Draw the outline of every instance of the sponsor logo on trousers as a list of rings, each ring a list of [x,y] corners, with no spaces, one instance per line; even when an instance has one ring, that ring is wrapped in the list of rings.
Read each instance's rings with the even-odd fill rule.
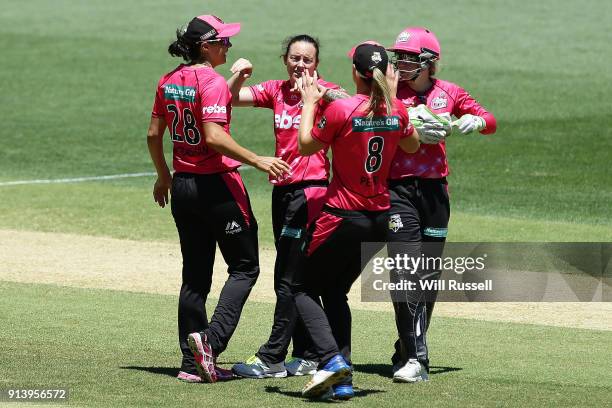
[[[400,214],[394,214],[390,216],[389,223],[389,229],[393,231],[394,232],[396,232],[403,227],[403,223],[402,223]]]
[[[227,223],[225,230],[226,235],[239,233],[240,232],[242,231],[242,227],[235,221],[231,221]]]

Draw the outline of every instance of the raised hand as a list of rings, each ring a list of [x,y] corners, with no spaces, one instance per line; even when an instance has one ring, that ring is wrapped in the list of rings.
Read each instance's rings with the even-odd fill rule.
[[[303,104],[316,104],[325,94],[328,89],[323,87],[319,88],[318,81],[318,75],[316,71],[314,73],[312,78],[306,70],[302,74],[301,82],[298,89],[302,97]]]
[[[230,70],[233,74],[240,73],[241,77],[245,79],[250,77],[252,75],[253,67],[252,63],[248,60],[244,58],[240,58],[231,66]]]
[[[386,79],[390,92],[391,97],[396,97],[399,79],[400,76],[398,71],[395,71],[395,70],[392,64],[388,64],[387,66]]]

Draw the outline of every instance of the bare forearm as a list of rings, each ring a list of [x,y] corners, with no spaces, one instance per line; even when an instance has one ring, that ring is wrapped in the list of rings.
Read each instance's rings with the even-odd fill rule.
[[[236,142],[225,132],[211,132],[211,134],[206,136],[206,143],[216,151],[224,155],[240,162],[254,166],[258,156],[249,150],[241,146]]]
[[[236,72],[227,80],[227,84],[232,96],[232,102],[237,103],[239,100],[240,92],[241,88],[246,80],[246,79],[240,72]]]
[[[418,132],[414,128],[411,135],[405,138],[402,138],[399,143],[400,148],[405,152],[410,154],[415,152],[419,149],[420,145],[420,138]]]
[[[164,156],[163,147],[163,141],[161,138],[151,137],[147,137],[147,144],[150,155],[151,158],[156,170],[159,177],[164,177],[170,174],[170,171],[167,164]]]
[[[313,154],[322,149],[323,145],[312,137],[312,131],[314,124],[314,117],[316,108],[316,104],[305,104],[302,109],[302,113],[298,135],[298,147],[300,154],[305,156]]]
[[[301,115],[300,125],[298,133],[298,147],[301,154],[307,154],[308,146],[312,141],[311,130],[312,132],[314,118],[315,106],[314,104],[304,104]]]

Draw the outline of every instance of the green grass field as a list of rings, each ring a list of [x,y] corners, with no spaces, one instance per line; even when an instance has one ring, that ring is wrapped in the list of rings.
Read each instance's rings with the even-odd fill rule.
[[[288,35],[306,32],[321,38],[321,72],[325,78],[352,90],[347,50],[358,42],[372,38],[390,46],[401,29],[409,25],[426,25],[436,33],[443,47],[441,77],[464,86],[498,118],[496,135],[453,136],[448,141],[452,210],[450,241],[611,241],[612,143],[611,57],[607,52],[612,35],[606,28],[612,5],[609,1],[454,1],[420,3],[383,0],[378,2],[313,0],[305,4],[280,1],[150,1],[4,0],[0,17],[2,134],[0,153],[0,229],[64,232],[149,241],[176,242],[177,236],[169,210],[156,208],[151,197],[153,177],[67,184],[1,185],[11,181],[96,176],[153,171],[144,141],[158,78],[179,63],[165,52],[176,28],[197,14],[210,13],[244,24],[220,73],[227,75],[234,59],[248,57],[256,67],[250,83],[287,76],[280,59],[280,42]],[[72,406],[163,406],[190,403],[249,406],[283,406],[303,403],[297,394],[304,380],[237,381],[210,387],[180,384],[174,378],[179,355],[175,342],[175,297],[7,283],[0,278],[0,386],[69,384]],[[435,367],[432,383],[411,388],[390,383],[387,359],[394,335],[391,314],[360,311],[355,313],[355,352],[357,396],[351,403],[366,406],[398,406],[406,402],[436,406],[606,405],[610,403],[610,332],[437,318],[430,334]],[[261,154],[274,153],[271,111],[235,108],[231,134],[244,145]],[[223,361],[227,363],[246,358],[268,333],[273,306],[249,301],[244,319]],[[269,208],[271,189],[264,174],[251,170],[242,172],[259,222],[261,246],[272,248]]]
[[[165,52],[175,28],[207,7],[228,21],[243,21],[243,29],[230,52],[229,63],[218,70],[227,75],[230,63],[239,57],[251,58],[255,67],[253,82],[287,76],[279,57],[281,39],[293,33],[308,32],[318,36],[322,43],[320,73],[351,90],[350,63],[345,52],[357,42],[371,37],[389,45],[405,25],[429,25],[441,39],[443,55],[440,77],[460,83],[497,116],[499,125],[496,136],[457,136],[449,140],[448,149],[452,173],[450,180],[453,210],[451,240],[611,240],[610,201],[612,197],[610,154],[612,147],[610,108],[612,103],[606,96],[612,75],[607,68],[611,57],[601,53],[611,36],[595,27],[605,27],[605,10],[612,11],[609,2],[599,1],[590,14],[578,2],[523,2],[519,8],[502,2],[443,2],[434,9],[395,2],[377,2],[377,13],[368,12],[368,2],[350,2],[353,13],[346,13],[347,2],[312,2],[312,14],[290,12],[294,4],[274,1],[252,2],[173,2],[171,9],[161,3],[109,1],[68,1],[7,1],[0,16],[3,59],[0,71],[4,78],[0,100],[5,108],[3,147],[0,151],[0,181],[74,177],[153,171],[144,142],[158,76],[179,63]],[[176,235],[168,212],[155,208],[150,197],[152,177],[124,181],[87,183],[74,186],[45,185],[1,187],[0,226],[106,235],[143,239],[174,239]],[[272,116],[269,110],[236,109],[232,127],[234,137],[261,154],[273,154]],[[253,172],[244,174],[262,228],[261,241],[270,247],[269,214],[270,188],[264,175]],[[498,220],[494,233],[482,226],[482,215]],[[314,9],[327,11],[315,18]],[[543,225],[552,222],[549,234]],[[588,60],[588,67],[577,65]]]
[[[70,289],[53,286],[0,283],[0,306],[6,320],[0,335],[3,353],[0,387],[14,385],[35,387],[52,384],[70,386],[70,406],[179,406],[197,404],[203,406],[291,406],[304,404],[298,393],[307,380],[303,377],[262,380],[239,380],[211,385],[185,384],[176,381],[177,365],[175,314],[176,297],[103,290]],[[392,383],[389,377],[389,356],[379,352],[381,348],[391,350],[394,325],[390,313],[356,311],[353,326],[369,328],[355,331],[354,352],[356,398],[350,402],[356,406],[401,406],[408,399],[411,404],[425,406],[603,406],[609,403],[611,375],[606,357],[612,353],[612,332],[605,332],[499,323],[494,324],[461,319],[437,319],[431,331],[431,348],[436,357],[430,383],[413,386]],[[246,351],[265,340],[266,334],[260,327],[269,325],[273,305],[251,302],[245,308],[244,317],[227,351],[222,355],[221,362],[225,365],[244,359]]]

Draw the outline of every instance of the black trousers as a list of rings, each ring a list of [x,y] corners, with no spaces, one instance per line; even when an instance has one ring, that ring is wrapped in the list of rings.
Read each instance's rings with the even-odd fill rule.
[[[321,181],[308,181],[291,185],[274,187],[272,195],[272,216],[274,237],[277,254],[274,272],[274,287],[277,299],[275,307],[273,324],[270,336],[267,342],[260,347],[257,356],[266,363],[279,363],[285,360],[290,342],[293,338],[293,347],[292,356],[316,361],[317,356],[312,349],[312,344],[307,334],[302,321],[297,314],[291,286],[299,264],[301,252],[300,248],[307,231],[307,225],[320,212],[327,186],[327,180]]]
[[[215,355],[223,352],[236,328],[245,302],[259,275],[257,224],[252,212],[248,196],[238,172],[234,172],[203,175],[180,173],[174,175],[171,193],[171,208],[179,236],[183,260],[182,281],[178,309],[178,324],[179,344],[183,355],[182,370],[195,373],[194,360],[187,343],[188,333],[204,331]],[[211,287],[215,252],[217,243],[228,267],[228,278],[220,294],[217,305],[209,323],[205,305]]]
[[[297,309],[304,322],[320,361],[319,368],[323,367],[331,357],[339,353],[343,355],[347,361],[351,362],[351,328],[352,320],[347,295],[352,285],[360,274],[368,259],[378,251],[373,249],[371,254],[361,254],[361,242],[382,242],[385,238],[388,221],[388,212],[355,212],[325,208],[309,232],[304,248],[304,257],[293,287]]]
[[[446,179],[423,179],[410,177],[400,180],[390,181],[391,210],[389,210],[390,224],[396,226],[387,230],[387,237],[389,256],[393,257],[399,254],[418,257],[442,257],[450,215],[450,207]],[[435,303],[437,292],[407,291],[401,300],[395,297],[393,303],[397,328],[399,337],[395,344],[395,352],[392,358],[393,364],[405,364],[410,358],[416,358],[429,368],[429,357],[426,336]],[[417,273],[419,279],[437,279],[441,271],[421,269]],[[392,275],[392,279],[397,279],[398,275]]]

